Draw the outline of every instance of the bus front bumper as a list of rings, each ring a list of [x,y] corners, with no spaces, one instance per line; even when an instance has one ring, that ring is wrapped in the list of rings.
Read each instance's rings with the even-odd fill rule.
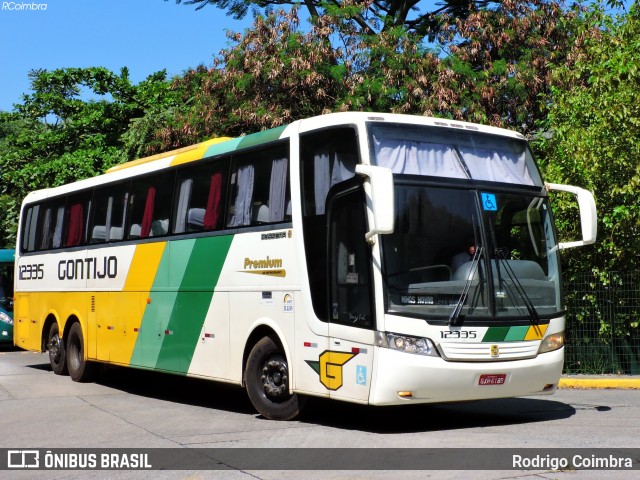
[[[379,347],[377,351],[377,375],[370,393],[370,405],[398,405],[410,403],[439,403],[545,394],[551,394],[556,390],[562,371],[564,359],[564,348],[539,355],[535,358],[513,361],[475,362],[455,362],[445,361],[439,357],[429,357],[401,352]]]

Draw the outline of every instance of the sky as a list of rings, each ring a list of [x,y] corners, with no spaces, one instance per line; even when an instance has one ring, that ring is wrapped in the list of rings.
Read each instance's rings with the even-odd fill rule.
[[[227,16],[225,12],[212,6],[196,11],[195,7],[162,0],[0,0],[0,111],[12,111],[14,103],[20,103],[22,94],[30,92],[28,72],[34,69],[47,69],[103,66],[116,73],[126,65],[133,83],[138,83],[154,72],[165,69],[170,77],[202,64],[211,66],[218,52],[229,45],[225,31],[242,32],[251,25],[251,17],[238,21]],[[24,5],[33,9],[20,8]]]

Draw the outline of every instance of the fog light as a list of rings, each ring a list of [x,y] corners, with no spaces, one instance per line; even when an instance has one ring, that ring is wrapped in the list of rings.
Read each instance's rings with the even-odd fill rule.
[[[556,384],[546,384],[543,389],[543,391],[551,390],[555,388],[556,386]]]
[[[413,393],[410,391],[398,391],[397,393],[399,397],[404,398],[411,398],[413,397]]]

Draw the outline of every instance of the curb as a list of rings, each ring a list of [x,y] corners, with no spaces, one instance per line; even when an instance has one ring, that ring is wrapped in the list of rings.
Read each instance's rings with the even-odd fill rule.
[[[584,378],[572,377],[562,377],[558,385],[558,388],[574,389],[640,389],[640,378],[635,377],[631,378],[624,378],[588,377]]]

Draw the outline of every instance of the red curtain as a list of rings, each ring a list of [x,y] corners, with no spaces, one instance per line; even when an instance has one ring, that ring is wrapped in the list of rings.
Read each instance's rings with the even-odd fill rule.
[[[145,207],[141,227],[141,238],[148,238],[151,231],[151,227],[153,218],[154,204],[155,200],[156,188],[152,186],[148,189]]]
[[[65,246],[76,246],[80,244],[83,238],[84,209],[82,203],[78,203],[71,205],[69,212],[69,224]]]
[[[221,173],[216,173],[211,176],[211,180],[207,203],[203,222],[204,230],[213,230],[218,226],[219,212],[219,208],[221,195],[222,177]]]

